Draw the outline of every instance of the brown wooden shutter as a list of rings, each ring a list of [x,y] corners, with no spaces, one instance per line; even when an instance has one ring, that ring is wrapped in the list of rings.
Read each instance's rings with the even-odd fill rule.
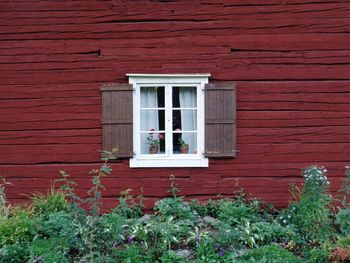
[[[232,158],[236,156],[236,99],[235,84],[231,82],[216,82],[205,85],[205,156],[215,158]]]
[[[118,148],[117,157],[132,157],[133,153],[132,144],[133,133],[132,126],[133,128],[132,119],[132,85],[112,83],[113,84],[106,84],[101,87],[102,97],[102,149],[105,150],[110,151],[114,148]]]

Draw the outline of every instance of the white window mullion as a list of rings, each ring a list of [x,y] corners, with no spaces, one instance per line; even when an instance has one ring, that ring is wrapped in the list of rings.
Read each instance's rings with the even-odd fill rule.
[[[171,156],[173,151],[172,134],[172,89],[171,85],[167,84],[168,85],[165,85],[165,109],[166,122],[165,126],[166,134],[166,147],[167,151],[166,153],[167,157]]]

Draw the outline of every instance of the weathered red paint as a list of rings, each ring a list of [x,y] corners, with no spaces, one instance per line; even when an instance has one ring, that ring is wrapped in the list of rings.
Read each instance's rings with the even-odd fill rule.
[[[94,1],[0,1],[0,176],[4,176],[15,185],[7,190],[11,201],[24,201],[25,195],[37,191],[45,192],[60,170],[67,170],[80,185],[78,192],[85,196],[91,183],[88,171],[100,165],[98,151],[101,147],[101,99],[99,89],[104,82],[127,82],[126,73],[211,73],[213,81],[235,81],[237,85],[237,139],[239,152],[236,159],[210,160],[210,168],[160,169],[129,169],[127,159],[112,164],[113,174],[104,180],[107,189],[104,193],[104,207],[113,207],[121,189],[132,188],[134,194],[144,194],[146,207],[151,207],[157,199],[168,194],[169,175],[174,173],[182,193],[189,198],[205,200],[220,193],[228,196],[241,187],[251,194],[279,206],[285,206],[290,196],[288,190],[291,183],[301,183],[300,168],[314,163],[327,166],[334,191],[343,175],[343,168],[350,156],[350,41],[350,4],[348,0],[313,1],[309,0],[225,1],[210,0],[180,1],[118,1],[114,0]]]

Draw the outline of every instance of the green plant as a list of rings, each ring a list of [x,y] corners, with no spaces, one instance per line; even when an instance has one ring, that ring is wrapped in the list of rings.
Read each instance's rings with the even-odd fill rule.
[[[12,184],[6,181],[4,177],[0,177],[0,218],[3,217],[7,218],[9,216],[10,212],[10,205],[7,204],[6,196],[5,191],[6,186],[8,185],[12,185]]]
[[[335,221],[339,226],[342,233],[346,235],[350,235],[350,205],[349,207],[342,209],[340,209],[336,215],[336,219]]]
[[[22,244],[15,244],[11,245],[5,245],[0,248],[0,262],[13,263],[22,262],[26,262],[29,258],[29,251],[27,246],[23,246]]]
[[[55,184],[56,182],[61,183],[60,189],[61,189],[64,194],[66,199],[69,203],[69,211],[73,214],[75,218],[78,218],[82,213],[83,215],[85,211],[81,206],[84,202],[84,200],[79,197],[75,192],[75,186],[78,184],[74,181],[69,179],[70,175],[64,171],[60,170],[59,172],[62,178],[54,180]]]
[[[34,219],[32,219],[27,211],[22,209],[20,209],[6,219],[6,218],[0,220],[0,248],[4,245],[21,244],[26,244],[32,241],[36,233],[36,229],[35,227],[36,223]]]
[[[121,195],[118,200],[119,200],[117,207],[115,207],[112,211],[127,218],[136,218],[142,215],[143,214],[142,210],[143,206],[142,202],[143,198],[141,194],[138,197],[138,203],[134,202],[134,197],[129,193],[133,190],[129,189],[126,189],[120,193]]]
[[[161,134],[157,134],[156,135],[155,130],[153,127],[151,130],[150,128],[148,135],[146,139],[147,139],[146,144],[147,144],[151,147],[158,147],[160,144],[160,139],[163,139],[163,136]]]
[[[251,248],[253,248],[264,245],[268,245],[272,242],[281,242],[279,243],[285,242],[289,240],[295,236],[295,232],[289,227],[285,227],[276,222],[264,222],[264,221],[253,223],[246,221],[245,224],[239,226],[240,232],[240,236],[239,240],[244,244]]]
[[[101,190],[105,189],[101,182],[101,178],[106,176],[112,172],[112,169],[107,164],[108,158],[103,165],[98,169],[94,169],[89,172],[89,174],[93,175],[92,179],[92,183],[93,185],[89,191],[88,192],[89,196],[86,200],[89,205],[91,215],[96,216],[100,213],[101,197]]]
[[[169,250],[167,252],[166,250],[160,258],[160,261],[163,263],[175,263],[173,262],[180,263],[185,263],[186,261],[181,257],[177,255],[175,251]]]
[[[177,197],[177,193],[180,192],[180,191],[177,184],[175,180],[176,179],[174,175],[170,175],[169,179],[170,183],[170,186],[168,192],[172,194],[172,197],[176,198]]]
[[[45,239],[40,239],[34,240],[31,244],[29,251],[30,249],[30,256],[31,262],[37,262],[38,260],[42,260],[42,262],[53,263],[58,262],[67,263],[69,262],[65,255],[66,255],[69,249],[68,244],[64,239],[52,237],[53,238]]]
[[[157,215],[161,216],[165,218],[172,216],[177,220],[184,219],[188,219],[194,221],[197,216],[196,212],[192,211],[190,205],[182,199],[184,198],[182,197],[176,197],[174,198],[165,198],[156,202],[155,205],[154,210],[156,211]]]
[[[227,198],[218,200],[217,203],[217,210],[214,216],[218,218],[219,220],[228,224],[231,226],[235,226],[247,222],[256,222],[261,219],[260,206],[259,202],[255,200],[251,202],[246,202],[245,195],[241,194],[236,196],[236,199],[232,200]]]
[[[303,240],[326,240],[331,231],[331,205],[332,199],[327,191],[329,183],[326,174],[326,170],[322,167],[312,166],[302,171],[304,172],[302,174],[305,179],[305,183],[300,195],[300,200],[291,204],[286,210],[282,211],[279,217],[280,223],[283,225],[295,225]]]
[[[52,186],[46,195],[39,193],[38,193],[31,197],[32,201],[32,205],[34,212],[35,213],[41,215],[48,215],[51,213],[53,213],[61,211],[67,211],[68,207],[68,203],[65,197],[65,194],[60,190],[58,190],[53,187]]]
[[[300,263],[305,262],[299,258],[292,253],[283,249],[280,247],[276,245],[267,245],[269,246],[264,246],[253,250],[243,255],[238,262],[247,262],[251,263],[255,262],[268,263]]]
[[[189,145],[180,137],[178,140],[178,145],[179,143],[180,147],[188,147]]]
[[[345,177],[342,183],[341,187],[338,192],[340,193],[340,198],[342,206],[345,207],[349,206],[350,188],[350,166],[345,166]]]
[[[131,244],[123,248],[118,248],[114,249],[113,254],[113,256],[117,261],[114,262],[128,263],[148,262],[144,260],[145,251],[139,245],[135,244]]]
[[[210,263],[229,262],[236,262],[237,258],[237,254],[235,253],[233,248],[230,244],[222,240],[219,242],[215,239],[209,238],[207,239],[202,241],[198,244],[196,252],[197,260],[195,261],[199,263],[206,262]]]
[[[308,257],[307,255],[308,261],[308,262],[312,263],[327,262],[329,258],[331,253],[331,249],[329,247],[321,246],[319,247],[314,247],[309,251],[308,252]]]
[[[345,247],[350,246],[350,235],[345,235],[347,236],[338,236],[338,240],[336,241],[336,245],[341,247]]]

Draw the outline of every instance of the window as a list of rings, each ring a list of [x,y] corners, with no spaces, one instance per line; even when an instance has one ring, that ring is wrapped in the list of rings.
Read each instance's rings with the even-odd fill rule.
[[[193,75],[159,75],[137,74],[128,74],[129,78],[129,83],[133,85],[134,90],[133,99],[133,145],[134,155],[130,162],[130,167],[208,167],[208,160],[204,156],[204,86],[208,81],[209,74]]]
[[[130,84],[110,83],[102,86],[102,149],[107,150],[118,147],[118,158],[130,158],[130,167],[208,167],[208,158],[231,158],[236,156],[236,104],[235,85],[231,82],[208,82],[209,74],[179,74],[175,75],[155,74],[128,74]]]

